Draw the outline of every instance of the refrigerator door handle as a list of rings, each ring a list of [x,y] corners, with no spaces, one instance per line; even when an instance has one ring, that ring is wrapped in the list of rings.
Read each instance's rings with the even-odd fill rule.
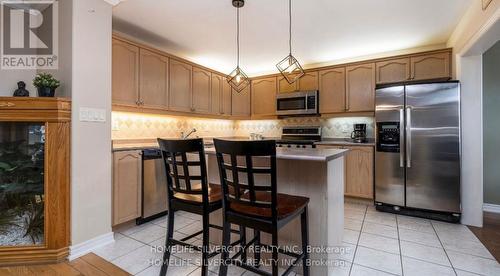
[[[412,140],[411,133],[411,110],[412,112],[411,107],[406,107],[406,154],[407,160],[406,160],[408,169],[409,168],[411,168],[411,138]]]
[[[400,167],[403,168],[404,166],[404,144],[404,128],[405,130],[404,123],[404,109],[402,108],[400,108],[400,127],[399,132],[400,136],[399,139],[400,145],[399,149],[400,155]]]

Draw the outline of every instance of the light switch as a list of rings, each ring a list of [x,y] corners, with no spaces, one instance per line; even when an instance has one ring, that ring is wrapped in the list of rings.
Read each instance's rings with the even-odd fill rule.
[[[80,121],[85,122],[106,122],[106,110],[104,109],[90,108],[81,107],[83,108],[80,108]]]

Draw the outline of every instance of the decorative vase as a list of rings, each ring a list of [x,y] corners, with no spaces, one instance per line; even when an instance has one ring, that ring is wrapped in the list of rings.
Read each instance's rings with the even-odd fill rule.
[[[55,95],[55,88],[45,87],[39,87],[37,88],[38,92],[38,96],[41,97],[54,97]]]

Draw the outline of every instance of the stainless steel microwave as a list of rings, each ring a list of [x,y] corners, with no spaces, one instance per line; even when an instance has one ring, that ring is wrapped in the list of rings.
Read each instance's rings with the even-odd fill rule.
[[[300,92],[284,93],[279,93],[277,96],[277,115],[282,116],[305,115],[315,115],[319,114],[318,109],[318,91],[298,91]]]

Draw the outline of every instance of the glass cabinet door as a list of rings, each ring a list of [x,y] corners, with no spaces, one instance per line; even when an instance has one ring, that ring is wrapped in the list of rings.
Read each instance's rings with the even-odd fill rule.
[[[44,167],[45,145],[45,124],[41,123],[7,122],[0,122],[0,246],[31,246],[44,244]]]

